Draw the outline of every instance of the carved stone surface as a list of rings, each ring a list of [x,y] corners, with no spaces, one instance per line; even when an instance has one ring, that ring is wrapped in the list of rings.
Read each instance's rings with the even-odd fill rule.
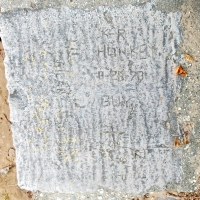
[[[174,61],[180,59],[174,55],[181,40],[181,36],[179,24],[181,15],[177,13],[171,13],[167,14],[153,9],[153,4],[148,3],[142,6],[137,7],[130,5],[119,7],[100,7],[92,11],[75,10],[65,7],[58,9],[50,9],[27,12],[23,11],[4,15],[1,24],[2,36],[7,56],[5,62],[7,71],[8,87],[10,95],[9,100],[11,111],[12,128],[17,156],[17,162],[18,182],[20,187],[30,190],[39,190],[45,192],[59,191],[64,193],[80,191],[94,191],[100,186],[106,187],[112,190],[137,194],[145,192],[154,186],[163,188],[172,183],[178,183],[181,179],[179,157],[173,150],[170,130],[178,131],[176,119],[173,119],[173,127],[169,121],[170,104],[173,100],[176,89],[176,79],[173,73]]]

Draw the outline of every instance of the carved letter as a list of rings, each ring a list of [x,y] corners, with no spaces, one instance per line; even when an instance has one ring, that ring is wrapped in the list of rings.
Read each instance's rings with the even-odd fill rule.
[[[104,106],[105,107],[110,105],[109,98],[109,96],[105,95],[103,97],[102,95],[101,102],[102,106]]]
[[[114,57],[116,57],[116,48],[107,47],[109,48],[107,48],[108,52],[108,55]]]
[[[98,71],[98,77],[99,79],[103,79],[104,77],[104,72],[102,71]]]
[[[98,47],[98,56],[100,56],[100,53],[104,53],[103,54],[106,59],[106,48],[104,44],[104,49],[102,50],[101,51]]]
[[[124,37],[125,31],[124,29],[118,29],[118,41],[121,36],[125,41],[125,35]]]

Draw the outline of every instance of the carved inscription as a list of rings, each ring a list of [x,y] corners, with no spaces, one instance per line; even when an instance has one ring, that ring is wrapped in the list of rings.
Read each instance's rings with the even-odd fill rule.
[[[147,57],[152,55],[152,49],[145,44],[143,44],[137,47],[128,46],[123,49],[115,46],[108,46],[104,45],[103,47],[98,47],[98,56],[101,57],[107,58],[108,57],[112,57],[123,56],[127,58],[144,59],[148,58]]]
[[[113,80],[121,82],[119,81],[129,81],[127,82],[136,81],[141,82],[143,80],[144,76],[144,72],[142,71],[117,71],[111,70],[109,71],[98,71],[98,79],[104,79],[108,78],[111,82]]]

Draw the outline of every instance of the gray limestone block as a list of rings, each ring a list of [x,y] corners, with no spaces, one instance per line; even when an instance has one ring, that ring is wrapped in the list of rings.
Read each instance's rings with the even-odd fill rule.
[[[8,82],[9,98],[14,144],[16,148],[18,184],[22,189],[64,193],[83,192],[93,192],[102,186],[114,191],[135,194],[144,193],[154,186],[163,189],[169,184],[181,182],[181,175],[180,156],[174,151],[170,128],[177,129],[178,122],[174,119],[174,126],[165,125],[169,120],[170,107],[176,91],[177,80],[173,73],[174,61],[180,59],[175,54],[181,39],[180,23],[181,14],[177,12],[173,13],[164,13],[155,10],[153,2],[138,6],[129,5],[118,7],[99,7],[93,10],[72,9],[68,7],[63,7],[56,9],[51,8],[33,11],[23,10],[2,15],[0,27],[6,54],[5,65]]]

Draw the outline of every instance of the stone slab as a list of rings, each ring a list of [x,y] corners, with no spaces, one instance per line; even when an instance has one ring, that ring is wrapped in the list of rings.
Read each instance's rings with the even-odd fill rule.
[[[169,184],[181,182],[180,156],[173,149],[173,140],[170,134],[171,130],[179,132],[176,117],[171,125],[169,121],[169,115],[176,89],[176,79],[173,73],[174,62],[180,59],[174,54],[181,40],[181,34],[179,25],[181,14],[177,12],[167,14],[153,9],[154,3],[149,3],[137,7],[130,5],[119,7],[99,7],[91,11],[87,11],[65,7],[57,9],[52,8],[35,11],[21,11],[2,15],[1,36],[4,42],[5,51],[7,56],[5,60],[6,74],[8,80],[9,100],[11,111],[12,130],[17,154],[17,163],[18,183],[20,187],[29,190],[39,190],[45,192],[59,192],[64,193],[89,191],[94,192],[101,186],[117,191],[136,194],[143,193],[154,187],[164,188]]]

